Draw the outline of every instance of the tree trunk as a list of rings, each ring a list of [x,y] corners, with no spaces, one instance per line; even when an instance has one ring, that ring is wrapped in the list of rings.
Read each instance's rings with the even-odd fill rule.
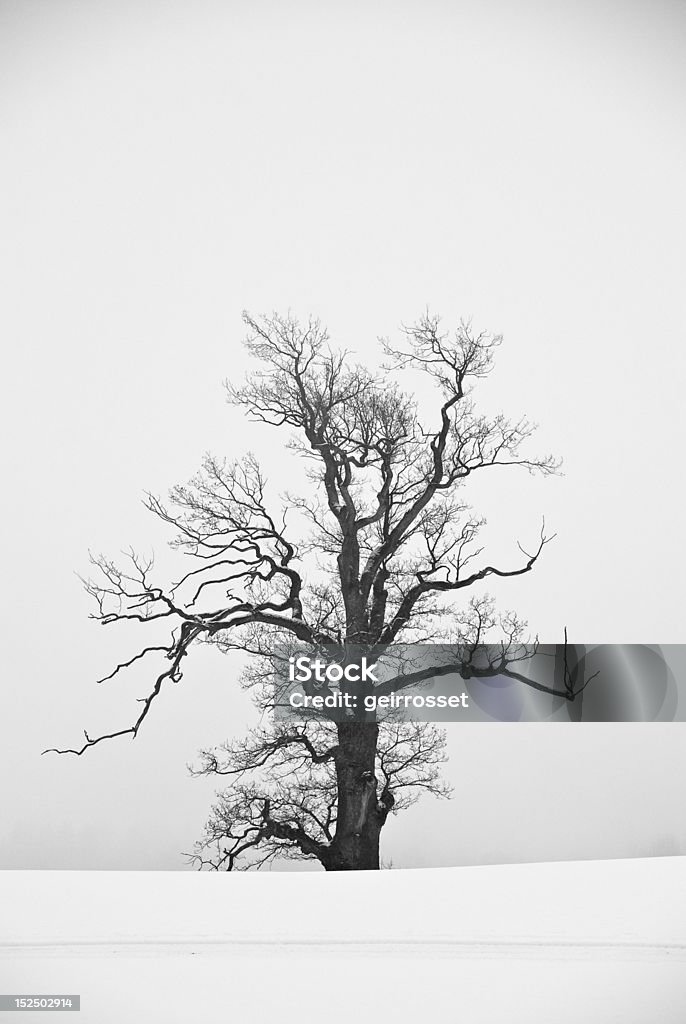
[[[378,870],[380,866],[379,856],[380,834],[387,814],[379,806],[375,768],[376,749],[379,729],[376,723],[340,723],[338,725],[338,751],[336,759],[338,791],[336,835],[329,849],[326,870]]]

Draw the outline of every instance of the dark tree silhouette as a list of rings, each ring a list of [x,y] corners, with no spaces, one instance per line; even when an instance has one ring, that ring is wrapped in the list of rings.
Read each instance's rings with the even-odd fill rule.
[[[377,374],[330,347],[326,331],[316,319],[302,324],[290,316],[254,317],[246,314],[247,346],[258,367],[241,384],[227,384],[230,401],[244,409],[250,418],[288,431],[287,447],[307,462],[307,494],[287,495],[273,506],[261,468],[252,454],[230,464],[208,456],[195,479],[172,490],[167,502],[148,494],[147,507],[176,532],[172,544],[190,556],[191,569],[166,590],[152,581],[152,563],[131,552],[124,570],[105,557],[92,558],[98,577],[84,584],[98,605],[94,617],[104,624],[133,619],[145,626],[164,618],[172,629],[167,643],[144,647],[116,667],[107,679],[143,658],[161,658],[163,665],[131,726],[85,740],[81,747],[58,751],[80,754],[109,738],[138,734],[164,684],[179,681],[190,650],[202,642],[249,655],[243,680],[263,708],[274,702],[270,680],[278,644],[344,653],[353,645],[376,651],[395,643],[450,642],[461,653],[449,671],[483,675],[506,674],[571,701],[576,694],[568,676],[559,691],[517,674],[517,663],[532,653],[524,625],[513,612],[498,616],[487,593],[456,601],[490,577],[516,577],[532,570],[549,538],[542,529],[531,552],[519,547],[518,563],[501,568],[482,560],[478,537],[483,522],[463,498],[470,477],[479,472],[510,466],[550,475],[558,468],[552,456],[535,457],[523,451],[534,428],[529,420],[479,414],[471,396],[473,386],[490,372],[500,337],[476,332],[464,321],[451,336],[428,314],[402,333],[402,345],[383,342],[387,365]],[[443,733],[433,725],[356,716],[337,722],[320,715],[294,724],[279,722],[202,755],[197,773],[231,777],[230,787],[220,795],[194,859],[198,865],[229,869],[259,866],[276,857],[316,859],[328,870],[378,869],[380,834],[389,814],[405,808],[424,792],[448,796],[439,768],[445,758]],[[432,424],[421,422],[416,400],[393,381],[406,368],[429,376],[437,394]],[[386,693],[417,680],[417,672],[382,683]],[[475,659],[489,639],[489,657]]]

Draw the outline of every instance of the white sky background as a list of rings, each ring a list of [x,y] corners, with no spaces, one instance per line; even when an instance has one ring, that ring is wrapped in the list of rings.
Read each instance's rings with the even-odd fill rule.
[[[559,536],[533,574],[494,591],[548,642],[559,641],[564,624],[578,642],[683,642],[682,469],[686,202],[686,3],[437,3],[353,4],[0,2],[0,205],[3,268],[3,558],[0,867],[179,867],[201,830],[216,785],[185,774],[198,748],[242,732],[252,710],[235,685],[236,663],[204,651],[187,662],[185,679],[158,701],[138,739],[102,745],[83,758],[38,757],[41,748],[130,724],[149,677],[145,673],[97,687],[93,681],[139,644],[139,635],[95,626],[74,571],[87,572],[87,548],[114,555],[125,546],[156,550],[164,566],[166,534],[138,502],[144,490],[160,493],[194,473],[205,450],[234,457],[249,447],[263,455],[276,494],[291,475],[274,433],[249,427],[224,401],[221,381],[243,370],[241,309],[319,314],[342,345],[375,360],[375,339],[431,308],[452,325],[461,315],[505,337],[487,400],[540,422],[538,449],[563,455],[566,475],[546,482],[506,471],[475,487],[474,500],[488,515],[492,557],[517,558],[515,542],[536,538],[542,513]],[[383,854],[397,866],[686,852],[684,726],[451,726],[448,775],[458,788],[452,804],[426,802],[389,824]]]

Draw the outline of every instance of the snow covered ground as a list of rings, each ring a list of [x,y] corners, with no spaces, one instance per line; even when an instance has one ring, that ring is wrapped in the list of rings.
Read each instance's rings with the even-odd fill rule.
[[[5,872],[0,874],[0,993],[80,994],[82,1022],[196,1022],[215,1020],[260,1024],[266,1021],[412,1021],[423,1020],[541,1024],[686,1022],[686,857],[457,868],[344,875],[272,873],[248,875],[133,872]],[[45,1012],[27,1012],[28,1020],[45,1020]]]

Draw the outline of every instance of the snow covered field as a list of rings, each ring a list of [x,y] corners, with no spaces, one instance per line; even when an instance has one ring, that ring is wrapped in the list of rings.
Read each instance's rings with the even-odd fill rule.
[[[682,1022],[686,1019],[686,857],[401,871],[348,875],[270,873],[249,875],[131,872],[5,872],[0,875],[0,993],[81,994],[80,1019],[85,1022],[200,1022],[206,1019],[258,1024],[268,1021],[413,1021],[422,1020],[542,1024]],[[28,1021],[45,1020],[45,1012],[27,1012]]]

